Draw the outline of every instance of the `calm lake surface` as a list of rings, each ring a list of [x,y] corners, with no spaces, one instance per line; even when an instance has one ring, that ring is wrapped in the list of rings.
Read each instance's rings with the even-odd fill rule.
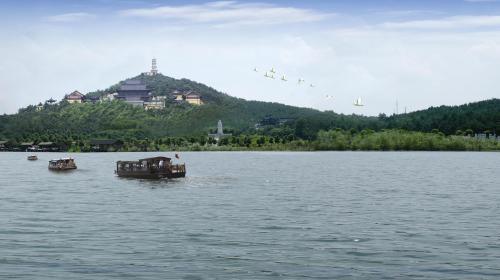
[[[27,162],[25,153],[0,153],[0,279],[442,279],[500,279],[500,153],[352,152],[298,153],[264,152],[199,152],[179,154],[187,166],[187,178],[170,181],[152,181],[121,179],[114,176],[115,161],[135,159],[158,155],[172,156],[174,153],[123,153],[73,154],[79,169],[65,173],[55,173],[47,170],[48,160],[69,155],[41,153],[37,162]]]

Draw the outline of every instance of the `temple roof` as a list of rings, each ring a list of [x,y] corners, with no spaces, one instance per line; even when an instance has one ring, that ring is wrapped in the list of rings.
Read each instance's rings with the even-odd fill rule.
[[[162,161],[170,161],[171,159],[171,158],[160,156],[155,157],[142,159],[138,160],[140,161],[144,161],[153,162],[164,160]]]
[[[139,80],[126,80],[120,87],[119,91],[148,91],[147,86],[144,84]]]
[[[185,95],[187,99],[188,98],[191,99],[195,99],[200,98],[200,95],[199,95],[195,93],[189,93]]]
[[[76,90],[74,91],[68,95],[72,96],[83,96],[83,94]]]
[[[78,91],[75,90],[75,91],[71,93],[66,96],[67,99],[81,99],[85,96],[83,94]]]

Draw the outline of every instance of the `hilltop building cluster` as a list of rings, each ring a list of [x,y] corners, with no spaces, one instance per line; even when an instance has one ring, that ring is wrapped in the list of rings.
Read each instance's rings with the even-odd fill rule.
[[[111,102],[109,101],[119,100],[135,106],[142,107],[147,110],[160,110],[165,108],[166,103],[170,101],[173,103],[187,103],[193,105],[203,105],[204,103],[201,96],[193,91],[189,91],[181,92],[177,90],[169,94],[153,95],[151,91],[145,83],[138,79],[129,79],[122,83],[116,92],[106,94],[99,97],[95,96],[87,96],[76,90],[64,97],[64,100],[71,104],[84,103]],[[156,59],[152,59],[151,71],[142,73],[142,74],[148,76],[154,76],[159,74]],[[40,111],[43,107],[40,104]]]

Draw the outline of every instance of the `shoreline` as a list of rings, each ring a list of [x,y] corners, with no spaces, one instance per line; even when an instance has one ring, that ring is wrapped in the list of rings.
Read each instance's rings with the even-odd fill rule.
[[[79,151],[10,151],[0,151],[0,154],[5,153],[13,153],[36,154],[64,153],[77,154],[91,154],[124,153],[171,153],[188,152],[192,153],[205,152],[236,152],[234,153],[243,152],[292,152],[303,153],[308,152],[312,153],[331,152],[363,152],[386,153],[394,153],[417,152],[451,152],[474,153],[488,153],[486,152],[496,153],[500,152],[500,150],[288,150],[258,149],[260,150],[251,149],[245,150],[239,149],[201,150],[184,150],[170,150],[148,151],[111,151],[107,152],[103,151],[98,152],[94,151],[85,152]]]

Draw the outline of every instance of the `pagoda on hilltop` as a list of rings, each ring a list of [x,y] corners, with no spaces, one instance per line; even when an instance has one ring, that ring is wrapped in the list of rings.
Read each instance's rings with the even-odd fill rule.
[[[152,59],[151,70],[149,72],[145,72],[142,74],[149,76],[155,76],[159,74],[157,65],[157,61],[156,58],[154,58]]]

